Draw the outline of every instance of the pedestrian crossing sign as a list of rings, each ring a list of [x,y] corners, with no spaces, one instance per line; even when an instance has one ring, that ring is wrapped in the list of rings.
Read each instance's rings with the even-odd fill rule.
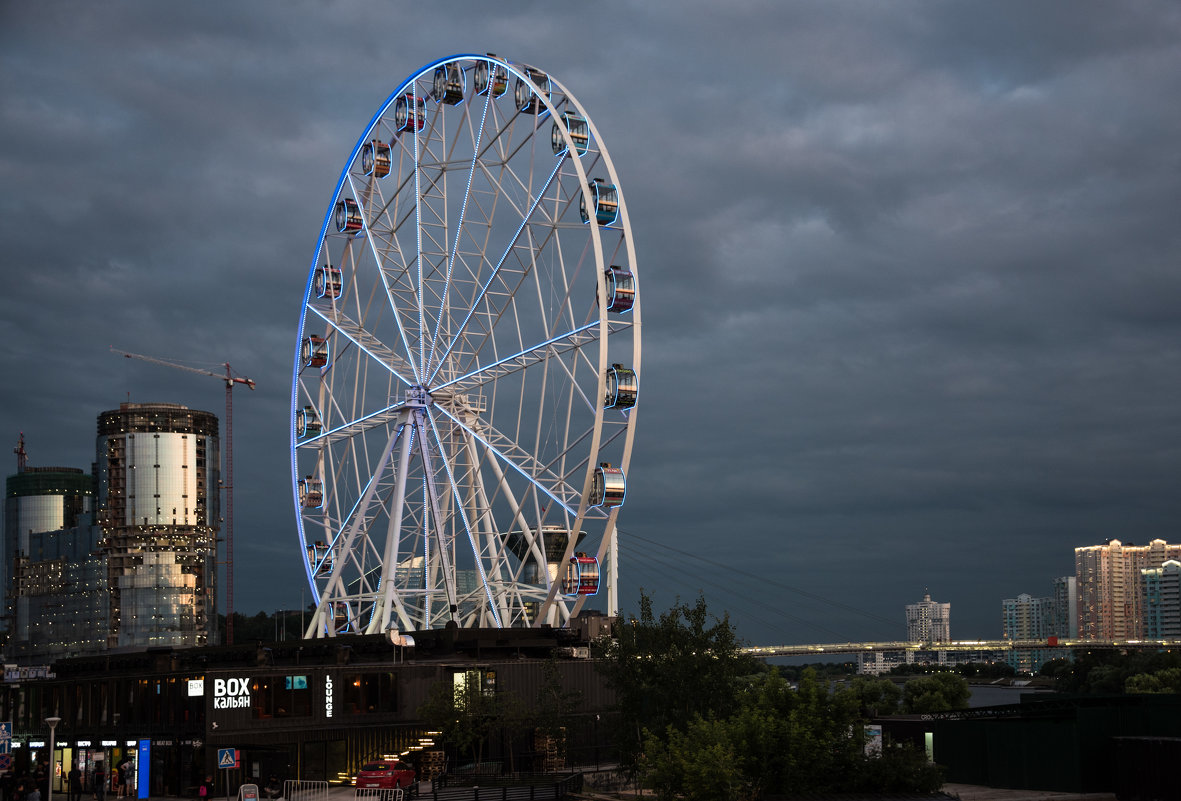
[[[218,749],[218,766],[223,769],[239,767],[238,754],[237,749],[229,748]]]

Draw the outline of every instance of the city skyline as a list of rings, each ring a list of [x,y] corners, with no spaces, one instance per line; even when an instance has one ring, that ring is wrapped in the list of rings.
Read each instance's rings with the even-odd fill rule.
[[[11,282],[2,300],[5,443],[24,432],[31,465],[91,468],[95,415],[122,402],[173,402],[225,416],[220,383],[110,354],[108,346],[215,370],[222,361],[258,383],[255,393],[234,393],[236,611],[298,608],[302,577],[287,459],[291,373],[303,287],[336,178],[370,116],[407,74],[449,53],[490,51],[550,71],[580,98],[611,149],[633,224],[646,316],[637,441],[621,523],[622,610],[634,613],[640,586],[655,595],[658,609],[703,590],[714,611],[730,610],[741,635],[753,643],[872,639],[924,593],[952,605],[951,636],[999,633],[1001,598],[1047,595],[1054,578],[1073,573],[1074,547],[1178,538],[1179,344],[1178,141],[1181,13],[1169,2],[1029,8],[1022,3],[864,6],[844,3],[630,5],[614,14],[536,5],[391,11],[385,4],[211,4],[166,10],[137,1],[107,8],[56,2],[0,10],[0,203],[0,236]]]

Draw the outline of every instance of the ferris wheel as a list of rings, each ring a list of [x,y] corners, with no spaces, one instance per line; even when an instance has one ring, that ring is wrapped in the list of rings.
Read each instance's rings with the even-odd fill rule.
[[[304,292],[292,381],[291,469],[300,547],[317,606],[306,637],[463,627],[566,625],[588,603],[609,614],[617,613],[615,523],[624,498],[635,430],[641,348],[636,259],[624,199],[613,164],[589,116],[567,88],[539,69],[489,55],[455,55],[427,65],[404,81],[377,112],[351,152],[325,216]]]

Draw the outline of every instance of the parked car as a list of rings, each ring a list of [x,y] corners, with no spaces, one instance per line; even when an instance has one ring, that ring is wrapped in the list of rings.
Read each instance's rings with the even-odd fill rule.
[[[364,764],[357,775],[355,783],[356,788],[408,788],[415,782],[415,771],[410,765],[404,762],[395,760],[381,760]]]

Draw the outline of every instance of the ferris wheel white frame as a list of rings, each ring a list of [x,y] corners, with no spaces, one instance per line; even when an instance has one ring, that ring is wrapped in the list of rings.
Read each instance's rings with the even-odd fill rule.
[[[432,62],[406,79],[376,112],[347,160],[324,219],[304,292],[292,380],[291,474],[299,540],[317,609],[305,637],[431,629],[452,621],[463,627],[565,625],[600,591],[610,616],[618,613],[616,518],[623,502],[635,431],[641,348],[638,273],[627,211],[616,171],[588,114],[569,91],[545,72],[491,55],[460,54]]]

